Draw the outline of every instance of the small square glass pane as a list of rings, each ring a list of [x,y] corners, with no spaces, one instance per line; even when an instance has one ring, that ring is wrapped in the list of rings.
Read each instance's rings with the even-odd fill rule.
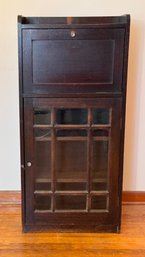
[[[86,208],[86,196],[81,196],[65,195],[57,195],[56,198],[56,210],[85,210]]]
[[[50,140],[51,134],[51,130],[50,129],[40,128],[34,128],[34,131],[35,139],[41,141]]]
[[[110,123],[109,118],[109,111],[108,109],[98,108],[99,109],[95,108],[97,109],[92,109],[92,123],[95,124],[108,124]]]
[[[51,196],[41,195],[35,195],[35,210],[50,210],[51,208]]]
[[[70,124],[75,125],[87,124],[87,119],[88,113],[87,109],[71,108],[73,109],[60,109],[56,110],[56,123],[58,124],[62,124],[66,125]]]
[[[91,209],[96,210],[106,210],[107,208],[107,198],[109,198],[105,195],[102,195],[98,196],[92,196],[91,203]]]
[[[51,124],[51,110],[49,109],[35,109],[34,112],[34,124],[47,125]]]

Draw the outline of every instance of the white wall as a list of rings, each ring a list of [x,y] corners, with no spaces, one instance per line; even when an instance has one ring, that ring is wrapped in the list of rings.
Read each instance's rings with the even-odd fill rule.
[[[19,0],[0,0],[0,190],[20,190],[19,151],[19,129],[18,106],[18,68],[17,45],[17,15],[20,14],[26,16],[86,16],[109,15],[118,15],[130,13],[132,17],[130,44],[129,66],[128,83],[127,106],[126,139],[125,144],[124,181],[124,190],[145,190],[145,104],[145,38],[145,0],[124,0],[120,1],[114,0],[77,0],[72,1],[66,0],[30,0],[23,1]]]

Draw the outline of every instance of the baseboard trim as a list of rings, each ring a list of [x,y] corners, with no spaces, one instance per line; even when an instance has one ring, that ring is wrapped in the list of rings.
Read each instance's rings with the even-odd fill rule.
[[[12,206],[12,204],[16,205],[20,205],[21,203],[21,192],[19,191],[0,191],[0,205],[11,204]]]
[[[21,192],[19,191],[0,191],[0,205],[10,204],[19,205],[21,204]],[[122,196],[122,202],[125,203],[145,203],[145,191],[123,191]]]
[[[137,202],[138,203],[145,202],[145,191],[123,191],[122,197],[122,201],[125,202],[133,203]]]

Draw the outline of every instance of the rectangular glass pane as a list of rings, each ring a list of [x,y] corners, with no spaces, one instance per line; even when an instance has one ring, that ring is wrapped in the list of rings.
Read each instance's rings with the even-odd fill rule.
[[[56,123],[59,124],[65,124],[65,125],[69,124],[76,125],[87,124],[87,113],[88,113],[87,109],[81,109],[76,108],[72,109],[60,109],[56,110]]]
[[[92,181],[92,190],[95,191],[103,191],[107,190],[108,186],[107,179],[105,182],[105,179],[100,179],[100,181],[99,182],[95,182],[95,178],[93,183]]]
[[[51,210],[51,196],[41,195],[35,195],[35,210]]]
[[[92,136],[95,137],[108,137],[109,135],[109,130],[107,129],[93,129],[92,132]]]
[[[59,137],[86,137],[87,135],[87,130],[81,129],[60,129],[62,130],[57,130],[56,132],[56,136]]]
[[[51,183],[50,181],[49,183],[50,179],[42,178],[38,178],[36,181],[35,186],[35,190],[38,191],[46,191],[44,190],[48,191],[51,191]]]
[[[57,195],[56,198],[56,210],[85,210],[86,208],[86,196],[81,196],[65,195]]]
[[[51,174],[51,142],[47,141],[35,141],[35,173],[36,181],[41,183],[44,182],[50,182]]]
[[[87,183],[79,182],[70,182],[64,183],[66,182],[59,182],[61,183],[57,183],[56,188],[56,190],[61,191],[85,191],[86,189]]]
[[[57,181],[60,182],[86,182],[87,178],[87,142],[85,141],[57,141],[56,144],[56,167]]]
[[[51,124],[51,110],[49,109],[35,109],[34,112],[34,124],[47,125]]]
[[[96,210],[105,210],[108,208],[107,204],[108,206],[107,200],[108,202],[108,197],[104,195],[99,195],[101,196],[92,196],[91,203],[91,209]]]
[[[100,190],[100,188],[101,186],[103,190],[107,190],[108,172],[108,141],[93,141],[93,153],[92,170],[92,184],[93,182],[92,189],[95,190]],[[102,183],[102,187],[101,185]],[[98,185],[98,189],[97,187]]]
[[[108,124],[110,123],[109,118],[109,111],[108,109],[98,108],[96,109],[92,109],[92,123],[95,124]]]

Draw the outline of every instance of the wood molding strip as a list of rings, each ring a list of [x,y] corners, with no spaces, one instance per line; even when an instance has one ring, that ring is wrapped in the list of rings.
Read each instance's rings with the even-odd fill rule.
[[[145,202],[145,191],[123,191],[122,197],[122,201],[123,203],[126,202],[133,202],[131,203],[135,202],[133,203],[138,202]]]
[[[18,205],[21,204],[21,192],[19,191],[0,191],[0,205],[11,204],[17,205],[18,203]]]
[[[21,192],[19,191],[0,191],[0,205],[10,204],[19,205],[21,204]],[[145,202],[145,191],[123,191],[122,198],[122,202],[125,203],[138,203]]]

